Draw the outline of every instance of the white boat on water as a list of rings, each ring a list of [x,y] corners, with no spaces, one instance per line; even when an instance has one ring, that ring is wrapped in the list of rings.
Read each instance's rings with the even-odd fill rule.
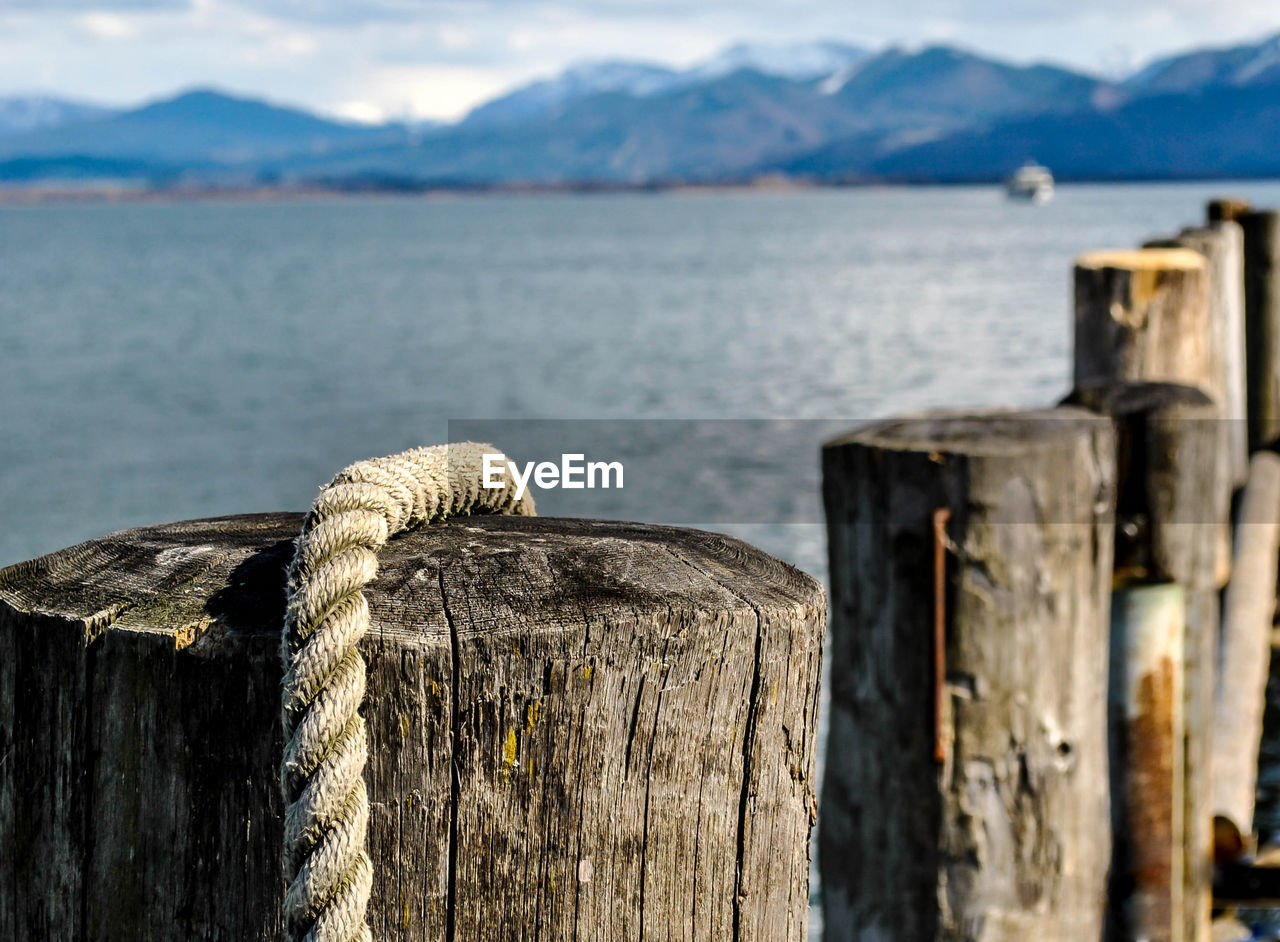
[[[1041,203],[1046,202],[1052,198],[1054,191],[1054,179],[1049,169],[1033,161],[1029,161],[1006,180],[1006,191],[1009,198]]]

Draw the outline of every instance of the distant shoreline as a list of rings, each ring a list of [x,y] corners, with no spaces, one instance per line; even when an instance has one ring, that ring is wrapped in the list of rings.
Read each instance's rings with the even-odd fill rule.
[[[337,183],[272,186],[186,186],[158,187],[109,184],[7,186],[0,182],[0,206],[64,203],[290,202],[322,198],[398,197],[420,199],[452,199],[493,196],[648,194],[659,195],[713,195],[791,193],[831,190],[888,190],[1001,186],[1003,181],[991,179],[953,180],[813,180],[801,178],[771,177],[747,181],[700,182],[662,181],[645,183],[595,182],[543,184],[508,184],[442,185]],[[1220,182],[1225,185],[1255,182],[1280,182],[1280,177],[1190,176],[1127,178],[1123,177],[1063,178],[1056,181],[1063,185],[1148,185]]]

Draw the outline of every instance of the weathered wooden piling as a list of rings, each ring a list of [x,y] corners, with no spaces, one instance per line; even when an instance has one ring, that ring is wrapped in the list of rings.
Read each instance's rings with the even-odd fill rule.
[[[823,592],[814,580],[738,541],[698,531],[597,521],[486,517],[455,520],[395,539],[380,553],[380,576],[368,591],[374,628],[361,647],[368,664],[370,849],[375,871],[370,924],[380,939],[803,939],[806,928],[814,743],[824,616]],[[269,939],[280,935],[282,807],[275,775],[281,750],[279,653],[285,567],[301,517],[276,513],[129,530],[0,572],[0,939]]]
[[[1255,450],[1276,441],[1280,436],[1280,212],[1250,212],[1237,217],[1244,234],[1244,268],[1247,393],[1250,449]]]
[[[1214,368],[1207,268],[1203,255],[1188,249],[1151,249],[1090,252],[1078,258],[1075,267],[1074,363],[1073,384],[1076,388],[1098,381],[1137,380],[1172,382],[1210,388]]]
[[[1158,583],[1127,583],[1112,594],[1110,711],[1111,778],[1115,851],[1110,890],[1111,939],[1179,942],[1187,937],[1184,892],[1184,810],[1183,687],[1185,591],[1180,584]]]
[[[1206,218],[1211,223],[1227,221],[1238,221],[1239,217],[1252,211],[1252,206],[1248,201],[1236,198],[1218,198],[1208,201],[1206,208]]]
[[[1213,740],[1213,812],[1226,818],[1245,836],[1252,832],[1261,733],[1270,655],[1270,637],[1276,606],[1277,567],[1280,562],[1280,455],[1261,451],[1252,457],[1249,481],[1244,490],[1236,524],[1233,575],[1224,595],[1220,671],[1217,687],[1215,730]]]
[[[1209,859],[1212,832],[1208,796],[1211,771],[1207,741],[1212,712],[1214,645],[1219,625],[1218,592],[1230,574],[1230,539],[1226,521],[1231,493],[1240,482],[1245,446],[1240,421],[1222,420],[1232,401],[1239,407],[1241,360],[1237,342],[1238,304],[1234,235],[1223,222],[1218,230],[1187,231],[1177,241],[1183,246],[1088,254],[1078,259],[1075,271],[1075,385],[1078,390],[1130,381],[1182,384],[1208,394],[1220,407],[1216,414],[1180,395],[1167,403],[1123,402],[1126,392],[1110,407],[1129,415],[1125,422],[1133,435],[1122,435],[1122,459],[1130,442],[1141,443],[1142,459],[1136,468],[1121,468],[1118,486],[1129,513],[1117,522],[1120,544],[1134,530],[1136,560],[1121,545],[1117,575],[1133,577],[1135,564],[1142,578],[1178,581],[1188,591],[1185,648],[1186,729],[1182,735],[1186,761],[1184,857],[1181,878],[1185,881],[1182,931],[1189,942],[1207,939],[1212,875]]]
[[[1211,741],[1219,628],[1219,594],[1227,578],[1220,547],[1229,543],[1229,521],[1232,486],[1220,455],[1222,425],[1217,405],[1203,391],[1182,385],[1157,383],[1096,384],[1075,391],[1068,400],[1115,418],[1117,434],[1117,494],[1115,573],[1118,584],[1174,582],[1185,595],[1185,633],[1178,646],[1184,703],[1177,718],[1185,786],[1178,786],[1183,798],[1183,858],[1178,867],[1184,881],[1179,912],[1186,912],[1184,938],[1192,942],[1209,939],[1212,880]],[[1143,835],[1119,832],[1117,842],[1146,839]],[[1113,672],[1113,695],[1118,675]]]
[[[1227,582],[1229,570],[1221,567],[1217,546],[1229,529],[1231,486],[1219,457],[1219,407],[1203,390],[1175,383],[1121,381],[1090,383],[1073,391],[1063,404],[1081,406],[1114,419],[1117,431],[1117,547],[1115,563],[1118,578],[1176,581],[1192,589],[1220,590]]]
[[[1003,940],[1100,938],[1111,853],[1107,745],[1108,604],[1111,586],[1114,436],[1110,421],[1076,409],[1025,412],[939,413],[880,422],[828,443],[823,450],[823,481],[831,566],[831,718],[820,828],[820,858],[827,939],[964,939]],[[944,599],[935,598],[935,561],[942,546]],[[937,629],[945,641],[941,674],[935,669]]]
[[[1179,247],[1194,250],[1206,258],[1209,286],[1209,361],[1207,374],[1199,381],[1220,407],[1222,420],[1222,450],[1232,488],[1243,486],[1248,470],[1248,447],[1245,360],[1243,234],[1238,223],[1231,221],[1219,221],[1207,227],[1185,229],[1175,238],[1150,242],[1149,247]]]

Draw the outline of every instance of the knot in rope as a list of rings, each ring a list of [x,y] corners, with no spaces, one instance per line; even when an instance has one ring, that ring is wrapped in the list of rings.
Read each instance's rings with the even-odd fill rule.
[[[367,850],[369,805],[364,778],[368,749],[365,723],[359,712],[365,695],[366,663],[356,647],[369,629],[370,615],[363,589],[377,577],[377,551],[394,535],[449,516],[476,514],[534,515],[533,500],[526,494],[519,500],[504,474],[502,489],[482,487],[483,455],[501,453],[491,446],[468,442],[412,450],[350,465],[323,488],[306,516],[288,574],[288,597],[282,641],[283,670],[282,719],[287,743],[280,768],[280,784],[287,807],[283,855],[288,886],[284,907],[287,938],[293,942],[370,942],[372,935],[365,919],[374,876]]]

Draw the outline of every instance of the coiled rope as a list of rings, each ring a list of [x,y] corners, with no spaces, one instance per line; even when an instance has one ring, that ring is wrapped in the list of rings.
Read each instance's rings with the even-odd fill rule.
[[[287,938],[293,942],[369,942],[373,937],[365,919],[374,875],[366,847],[369,811],[364,775],[368,751],[365,722],[359,713],[365,694],[366,666],[357,646],[370,627],[370,614],[363,590],[378,575],[377,552],[393,535],[450,516],[473,514],[534,515],[533,501],[527,494],[517,501],[513,485],[490,489],[481,486],[483,454],[502,454],[491,446],[471,442],[411,450],[393,456],[359,462],[343,470],[320,493],[304,521],[288,576],[288,597],[282,643],[284,669],[282,716],[287,744],[279,771],[286,806],[284,860],[288,886],[284,906]]]

